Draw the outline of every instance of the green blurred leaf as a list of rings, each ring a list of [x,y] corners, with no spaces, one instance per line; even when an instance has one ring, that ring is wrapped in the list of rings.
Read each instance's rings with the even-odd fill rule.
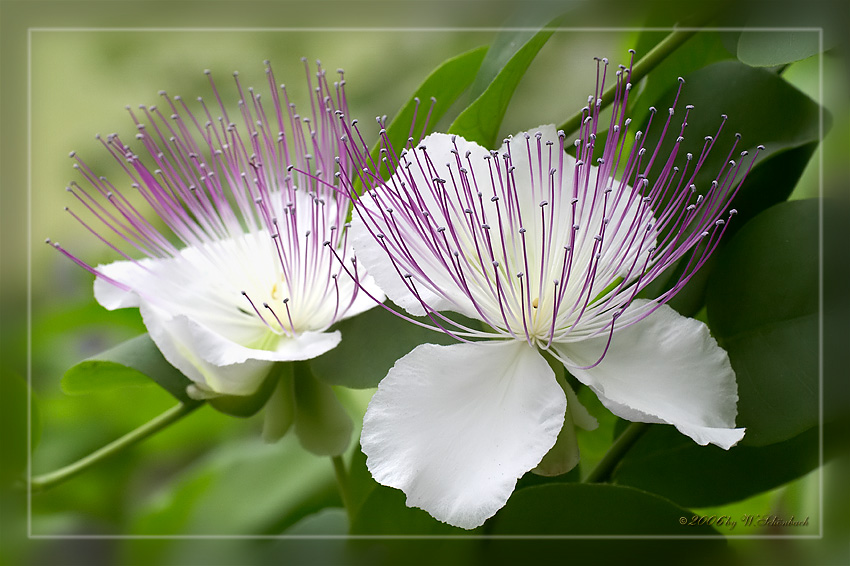
[[[351,528],[351,534],[388,535],[457,534],[466,534],[480,532],[480,529],[468,531],[438,521],[421,509],[405,506],[406,496],[402,491],[377,484],[374,489],[370,492],[354,517]]]
[[[736,446],[727,451],[712,445],[700,446],[671,426],[654,425],[634,446],[614,470],[613,479],[615,483],[634,487],[655,493],[686,507],[707,507],[737,501],[779,486],[806,474],[818,465],[818,429],[814,428],[790,440],[762,447]]]
[[[483,93],[470,104],[455,120],[449,128],[449,133],[457,134],[486,148],[493,148],[496,144],[499,128],[511,98],[522,77],[537,54],[553,33],[553,29],[542,29],[525,42],[513,55],[501,69]]]
[[[783,65],[807,58],[820,52],[820,38],[817,30],[803,31],[781,31],[745,30],[740,34],[737,45],[737,56],[739,60],[748,65],[756,67],[766,67]]]
[[[267,442],[275,442],[284,436],[294,423],[296,410],[293,368],[291,364],[285,364],[284,368],[276,382],[275,388],[268,400],[265,407],[262,437]]]
[[[4,431],[4,447],[3,458],[0,458],[0,485],[5,485],[19,478],[20,474],[25,470],[28,458],[28,441],[27,426],[31,426],[32,447],[37,444],[41,430],[40,417],[34,396],[32,397],[31,412],[31,421],[27,417],[27,401],[29,388],[25,380],[6,368],[0,368],[0,430]]]
[[[433,130],[439,120],[472,82],[488,49],[486,45],[446,60],[433,70],[394,117],[387,129],[386,135],[396,152],[407,146],[409,137],[413,138],[415,143]],[[378,162],[383,144],[378,140],[371,152],[371,159]],[[427,125],[425,118],[431,108]],[[430,108],[432,97],[435,101]],[[357,183],[362,183],[358,176]],[[416,123],[414,126],[414,116],[416,116]]]
[[[417,126],[412,137],[417,141],[431,131],[440,119],[472,82],[488,50],[487,46],[482,46],[447,60],[433,71],[429,75],[397,114],[387,129],[387,134],[393,146],[398,149],[404,147],[407,143],[417,104],[416,97],[422,102],[417,114]],[[436,100],[430,115],[427,132],[421,128],[425,125],[423,109],[426,113],[432,97]]]
[[[784,201],[792,194],[818,145],[818,141],[814,141],[776,152],[759,161],[748,176],[742,189],[733,202],[738,214],[730,225],[724,237],[727,241],[751,219],[767,208]]]
[[[286,533],[290,535],[346,535],[348,531],[348,517],[344,509],[334,507],[332,508],[326,508],[316,513],[306,517],[288,529]]]
[[[62,389],[69,394],[81,394],[130,386],[147,385],[151,379],[177,399],[184,402],[190,401],[185,388],[192,382],[167,362],[148,335],[143,334],[93,357],[81,362],[67,370],[62,379]]]
[[[514,493],[508,503],[491,521],[493,539],[486,540],[483,563],[510,564],[526,564],[530,556],[549,558],[539,561],[544,563],[597,564],[723,564],[730,563],[724,539],[711,527],[679,524],[682,519],[689,523],[694,514],[658,496],[633,489],[605,484],[561,484],[541,486]],[[593,538],[607,533],[605,541]],[[628,538],[631,540],[609,540],[616,537]],[[564,535],[571,537],[568,541],[558,538]],[[549,539],[538,539],[540,535],[553,537]],[[499,538],[500,534],[517,538]]]
[[[643,123],[649,111],[649,107],[655,105],[658,99],[677,84],[678,77],[687,75],[716,62],[729,59],[734,56],[723,46],[720,34],[715,32],[699,32],[690,38],[649,73],[637,89],[632,91],[637,96],[630,101],[631,110],[629,114],[635,123]],[[667,36],[668,32],[649,31],[641,33],[635,46],[636,57],[641,58]]]
[[[628,487],[605,484],[552,484],[532,487],[513,494],[506,505],[492,520],[491,534],[568,535],[707,535],[718,534],[713,528],[705,525],[700,526],[680,525],[680,517],[690,515],[686,510],[656,495]]]
[[[294,362],[295,415],[294,424],[295,432],[304,448],[317,455],[334,456],[342,454],[350,444],[353,427],[352,421],[329,385],[316,379],[311,370],[308,362]]]
[[[753,445],[764,445],[788,439],[818,423],[818,304],[818,200],[812,199],[779,204],[766,211],[747,224],[733,239],[718,259],[718,264],[709,284],[707,305],[710,327],[722,346],[727,350],[736,373],[739,388],[738,425],[748,427],[743,443]]]
[[[753,151],[760,143],[767,148],[760,153],[759,162],[763,162],[771,155],[819,140],[819,107],[814,101],[776,75],[762,69],[755,69],[734,61],[721,61],[687,75],[676,114],[671,121],[671,129],[662,143],[659,155],[664,156],[670,155],[684,115],[684,106],[692,103],[695,107],[688,115],[688,122],[676,161],[681,166],[685,161],[685,153],[692,152],[696,159],[704,145],[704,136],[714,136],[722,123],[721,114],[729,118],[717,138],[714,148],[702,167],[695,181],[698,192],[705,192],[729,158],[739,160],[741,150]],[[646,135],[645,147],[654,149],[667,115],[666,110],[672,103],[679,85],[670,85],[666,93],[660,96],[653,105],[658,109],[650,131]],[[737,131],[743,135],[734,154],[729,155]],[[664,165],[665,159],[657,159],[652,170],[651,179]],[[745,182],[741,194],[749,193],[751,186]],[[640,129],[646,133],[646,122]],[[750,156],[744,159],[749,164]]]
[[[714,136],[721,122],[720,114],[728,114],[728,120],[695,181],[698,193],[704,193],[728,157],[737,131],[744,137],[731,159],[740,160],[740,150],[748,149],[750,155],[744,158],[746,166],[752,158],[754,146],[763,143],[766,147],[731,204],[740,214],[730,222],[722,247],[733,233],[761,211],[788,198],[804,169],[819,139],[818,126],[819,107],[813,101],[775,74],[731,61],[723,61],[687,75],[679,106],[680,110],[686,103],[696,105],[689,114],[683,142],[676,161],[680,167],[684,166],[686,152],[699,156],[706,135]],[[704,304],[706,284],[716,264],[712,259],[697,272],[669,305],[688,317],[698,312]],[[672,88],[653,103],[659,111],[644,145],[651,151],[656,145],[666,113],[662,111],[672,103],[677,88]],[[642,292],[641,297],[652,298],[671,288],[689,259],[687,255],[676,267],[671,268]],[[669,132],[661,147],[660,157],[671,153],[680,124],[674,115],[671,127],[675,126],[675,132]],[[656,175],[667,159],[658,159],[649,178]],[[646,122],[640,128],[646,130]]]
[[[359,389],[376,387],[396,361],[422,343],[445,344],[455,343],[454,339],[443,333],[429,330],[406,321],[378,306],[366,312],[340,322],[335,328],[341,332],[343,339],[337,347],[309,362],[316,377],[325,383]],[[430,324],[428,318],[418,319]]]
[[[294,435],[288,435],[275,445],[266,444],[257,438],[240,438],[233,442],[223,443],[166,482],[158,492],[143,502],[129,533],[136,535],[256,535],[281,533],[305,517],[328,507],[337,507],[341,504],[333,478],[331,462],[326,458],[317,458],[303,449]]]
[[[237,417],[250,417],[263,408],[274,390],[280,378],[281,374],[292,371],[289,363],[279,362],[274,365],[269,374],[256,392],[251,395],[243,396],[221,396],[208,399],[209,405],[220,412]]]
[[[566,16],[566,12],[574,10],[579,6],[560,3],[526,3],[516,7],[513,12],[505,21],[510,21],[512,29],[502,31],[494,38],[480,67],[470,90],[471,99],[478,98],[487,88],[516,53],[533,38],[541,27],[557,27],[563,22]]]
[[[354,451],[350,462],[348,479],[350,499],[349,503],[353,517],[356,516],[360,508],[372,491],[379,485],[372,477],[366,465],[367,458],[358,443]]]
[[[375,484],[375,488],[369,494],[352,521],[350,535],[379,536],[380,540],[349,540],[349,548],[358,559],[351,563],[366,564],[425,566],[438,564],[442,566],[465,566],[471,564],[479,564],[481,541],[473,538],[453,538],[453,535],[482,535],[482,528],[467,531],[439,522],[423,510],[405,507],[405,494],[398,490]],[[448,538],[435,545],[433,540],[416,538],[429,535]]]

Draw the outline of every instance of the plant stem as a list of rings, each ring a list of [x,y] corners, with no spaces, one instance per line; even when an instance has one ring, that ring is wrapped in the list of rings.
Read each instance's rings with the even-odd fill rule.
[[[608,480],[614,468],[649,427],[649,423],[632,422],[615,441],[602,459],[583,481],[586,483],[595,483],[604,482]]]
[[[60,469],[33,477],[29,483],[32,493],[41,492],[64,482],[103,460],[120,452],[138,443],[157,432],[178,421],[203,405],[204,401],[192,401],[181,403],[129,433],[75,462]]]
[[[672,32],[637,62],[633,65],[629,80],[634,85],[665,59],[688,39],[696,33],[695,29],[677,30]],[[559,129],[564,131],[568,135],[578,130],[582,120],[582,112],[580,111],[560,125]],[[603,108],[613,101],[616,88],[616,83],[604,91],[601,97]]]
[[[350,520],[352,519],[352,512],[348,480],[348,475],[341,455],[331,456],[338,487],[343,504]]]

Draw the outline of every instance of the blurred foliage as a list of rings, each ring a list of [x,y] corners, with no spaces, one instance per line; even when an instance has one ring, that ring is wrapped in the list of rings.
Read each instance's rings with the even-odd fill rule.
[[[818,201],[813,199],[776,205],[746,225],[731,241],[718,259],[716,270],[709,284],[708,319],[716,338],[728,353],[737,377],[739,392],[739,425],[747,427],[747,434],[742,444],[759,446],[789,439],[818,424],[818,324]],[[773,283],[782,280],[781,286]]]
[[[481,532],[571,535],[594,532],[679,534],[678,516],[819,513],[819,434],[815,405],[821,383],[817,379],[816,200],[781,204],[796,190],[818,197],[819,155],[817,50],[808,34],[705,32],[696,34],[634,89],[632,115],[637,124],[646,123],[649,105],[666,110],[678,75],[687,77],[682,104],[696,103],[687,132],[698,142],[715,131],[721,112],[731,117],[700,187],[708,186],[737,130],[744,136],[740,149],[766,146],[734,206],[740,211],[724,248],[673,304],[693,315],[707,303],[710,328],[728,350],[740,379],[741,423],[751,428],[744,444],[729,451],[698,446],[668,426],[653,426],[613,472],[614,485],[583,485],[576,482],[601,458],[621,428],[587,388],[578,388],[579,399],[601,422],[598,430],[580,433],[581,471],[561,478],[522,478],[511,501]],[[76,148],[96,171],[118,179],[121,170],[90,137],[96,132],[133,131],[122,105],[154,102],[156,90],[208,96],[204,67],[223,77],[236,68],[261,81],[260,61],[271,58],[278,78],[301,84],[301,55],[345,68],[351,115],[364,119],[401,110],[389,133],[403,140],[413,92],[423,99],[419,115],[437,95],[432,129],[478,132],[486,143],[544,122],[559,123],[583,105],[594,84],[593,55],[625,60],[629,46],[646,53],[665,33],[592,32],[394,31],[32,31],[32,239],[37,242],[49,235],[94,264],[112,259],[104,248],[62,213],[69,167],[62,157]],[[277,540],[210,539],[50,540],[35,548],[15,543],[0,551],[0,564],[198,564],[275,562],[349,564],[522,562],[531,552],[579,561],[633,558],[609,540],[601,552],[594,541],[426,540],[308,540],[312,535],[456,533],[421,511],[405,507],[403,493],[375,484],[355,441],[347,452],[352,506],[346,516],[334,480],[331,462],[307,452],[292,433],[273,445],[261,442],[262,414],[236,419],[206,406],[178,424],[32,500],[31,530],[33,535],[278,536]],[[145,331],[135,311],[104,312],[90,297],[90,277],[44,245],[32,249],[32,400],[33,474],[70,463],[173,406],[174,397],[138,376],[162,377],[165,373],[99,354]],[[371,391],[395,359],[422,341],[439,339],[378,309],[341,323],[342,345],[301,369],[315,375],[313,390],[300,392],[306,401],[331,405],[340,422],[352,418],[354,440]],[[727,548],[720,539],[635,542],[635,548],[659,557],[701,552],[701,557],[751,560],[767,542],[735,540],[735,535],[763,534],[739,525],[734,532],[715,527],[733,541]],[[27,350],[23,323],[11,331],[4,312],[2,395],[3,430],[26,430],[26,384],[6,367],[8,359]],[[104,377],[90,358],[95,355],[131,387],[101,387],[78,379],[85,367]],[[4,484],[21,473],[27,446],[8,441],[2,468]],[[625,12],[633,23],[672,25],[657,2],[643,12]],[[823,101],[845,135],[850,121],[834,95],[827,92]],[[19,493],[5,490],[0,505],[23,515],[27,509]],[[810,550],[790,539],[791,552],[770,563],[792,563]],[[568,6],[577,25],[587,24],[589,6]],[[826,174],[847,156],[827,147]],[[16,312],[21,294],[2,296],[5,312]],[[837,458],[827,466],[832,478],[844,476],[844,462]],[[770,529],[769,534],[817,534],[815,523],[804,532]],[[828,549],[813,556],[827,564],[837,555]],[[846,514],[826,515],[837,524],[850,528]],[[501,51],[485,53],[479,47],[493,43]],[[741,16],[758,22],[757,13],[746,9]],[[393,346],[370,351],[373,340]],[[833,52],[823,58],[840,68]],[[376,126],[363,131],[375,140]]]

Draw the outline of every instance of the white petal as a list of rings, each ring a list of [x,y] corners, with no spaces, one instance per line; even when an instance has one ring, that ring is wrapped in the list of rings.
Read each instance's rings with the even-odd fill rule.
[[[220,335],[194,320],[182,315],[173,316],[143,301],[139,308],[144,322],[154,342],[169,362],[204,389],[228,395],[247,395],[255,392],[266,376],[274,361],[290,361],[310,359],[318,356],[336,346],[340,340],[340,332],[326,333],[307,332],[293,338],[281,338],[275,349],[267,350],[247,348]]]
[[[360,281],[363,289],[358,289],[356,297],[349,308],[339,320],[347,319],[378,306],[378,301],[383,302],[386,298],[383,292],[378,286],[373,277],[368,275]],[[353,293],[354,284],[350,279],[346,278],[353,289],[348,293]],[[341,297],[346,297],[351,295],[346,295],[341,292]]]
[[[744,429],[734,429],[737,410],[737,384],[727,354],[710,335],[708,327],[699,321],[681,316],[668,306],[664,305],[643,321],[615,332],[609,350],[600,364],[587,370],[569,367],[572,374],[595,391],[603,403],[617,415],[633,421],[670,423],[703,446],[709,442],[728,450],[744,436]],[[603,352],[607,339],[606,335],[582,341],[555,345],[559,354],[579,367],[593,364]],[[647,301],[635,301],[634,305],[639,306]]]
[[[139,307],[140,302],[139,295],[135,292],[122,289],[97,276],[94,282],[94,296],[98,303],[108,310],[123,308]],[[150,264],[152,260],[143,260],[138,263],[127,261],[118,261],[110,264],[97,266],[96,270],[110,278],[123,283],[130,281],[143,281],[147,279],[147,272],[140,266]]]
[[[482,179],[489,178],[489,171],[485,157],[490,153],[481,146],[457,136],[435,133],[426,137],[418,147],[426,147],[425,151],[415,149],[407,153],[407,161],[411,163],[410,168],[401,167],[387,185],[398,188],[403,181],[409,187],[417,187],[417,196],[421,209],[429,212],[433,226],[454,226],[468,257],[474,257],[473,244],[463,228],[466,222],[461,211],[454,210],[446,216],[429,189],[433,184],[433,171],[427,168],[425,154],[436,166],[438,175],[448,178],[450,174],[443,164],[456,161],[453,155],[456,143],[459,154],[464,155],[469,151],[469,160],[476,176]],[[417,234],[404,242],[406,252],[400,253],[396,250],[392,255],[398,260],[409,253],[415,265],[413,281],[416,291],[430,308],[436,311],[454,311],[473,318],[480,318],[472,302],[452,275],[454,270],[446,267],[430,247]],[[427,314],[420,301],[402,278],[408,270],[404,267],[396,268],[381,245],[370,232],[357,211],[353,216],[350,238],[358,258],[393,302],[415,316]],[[379,187],[376,192],[367,193],[360,201],[360,207],[373,213],[368,225],[377,233],[391,234],[397,230],[389,227],[375,199],[379,198],[386,208],[386,189]],[[412,234],[420,229],[407,227]],[[482,291],[473,286],[472,293]],[[448,252],[444,251],[443,262]],[[479,302],[485,297],[476,297]]]
[[[479,526],[506,503],[519,477],[536,466],[553,445],[564,421],[566,399],[551,369],[537,351],[520,341],[493,343],[459,344],[449,346],[421,345],[398,361],[381,383],[366,412],[361,440],[369,469],[376,481],[406,492],[408,506],[422,508],[441,521],[468,529]]]
[[[596,418],[591,415],[584,405],[580,402],[572,388],[565,382],[563,387],[566,394],[569,412],[572,420],[576,426],[584,430],[591,431],[598,428],[598,422]]]

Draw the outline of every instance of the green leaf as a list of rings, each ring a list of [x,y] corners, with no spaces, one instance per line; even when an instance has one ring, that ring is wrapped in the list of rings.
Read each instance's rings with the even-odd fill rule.
[[[556,3],[552,4],[544,3],[527,3],[516,8],[513,13],[504,21],[510,21],[512,29],[499,32],[491,44],[477,74],[470,90],[471,99],[478,98],[486,89],[517,52],[532,39],[539,29],[543,27],[557,27],[563,21],[566,11],[573,10],[577,7]]]
[[[451,344],[457,341],[442,332],[436,332],[410,323],[387,311],[382,307],[377,307],[341,322],[334,327],[342,333],[342,340],[337,347],[309,362],[316,377],[325,383],[359,389],[376,387],[396,361],[422,343]],[[430,324],[428,318],[418,319]]]
[[[737,501],[782,485],[806,474],[818,466],[818,429],[814,428],[790,440],[762,447],[738,445],[727,451],[712,445],[700,446],[671,426],[655,424],[631,449],[613,472],[613,481],[618,484],[631,486],[658,494],[686,507],[708,507]]]
[[[4,438],[4,456],[0,460],[0,486],[4,486],[12,482],[19,477],[26,467],[28,459],[27,427],[31,426],[31,435],[33,447],[37,443],[41,430],[41,423],[34,395],[31,399],[31,420],[27,420],[27,400],[29,388],[25,380],[5,367],[0,369],[0,430],[5,431]]]
[[[686,510],[656,495],[628,487],[605,484],[552,484],[532,487],[513,494],[506,505],[492,521],[491,534],[586,535],[708,535],[717,534],[713,527],[680,525],[680,517],[689,515]]]
[[[191,401],[186,392],[186,387],[191,384],[190,380],[167,362],[151,339],[148,334],[143,334],[73,366],[63,376],[61,384],[64,391],[69,394],[82,394],[131,386],[147,385],[151,379],[177,399],[184,402]]]
[[[406,496],[402,491],[380,485],[376,485],[366,498],[354,518],[350,534],[390,535],[435,534],[469,534],[477,531],[468,531],[439,522],[421,509],[405,506]]]
[[[269,374],[256,392],[250,395],[242,396],[221,396],[208,399],[209,406],[227,415],[238,417],[250,417],[263,408],[275,389],[281,375],[292,371],[289,363],[279,362],[272,367]]]
[[[387,129],[387,134],[394,148],[404,147],[407,143],[416,105],[416,98],[420,99],[421,105],[418,111],[417,126],[413,136],[416,141],[428,134],[457,99],[471,84],[488,50],[487,46],[481,46],[445,61],[431,73],[397,114]],[[423,131],[424,121],[423,109],[426,113],[431,97],[436,99],[429,119],[427,131]]]
[[[738,425],[748,427],[743,443],[753,445],[765,445],[788,439],[818,423],[818,200],[812,199],[779,204],[766,211],[747,224],[734,238],[718,259],[718,265],[709,283],[707,304],[710,327],[722,346],[727,350],[737,377],[739,392]]]
[[[347,534],[348,530],[348,518],[345,509],[335,508],[326,508],[317,513],[308,516],[303,519],[288,529],[286,533],[290,535],[334,535],[343,536]]]
[[[275,388],[268,400],[265,407],[262,437],[267,442],[275,442],[284,436],[291,427],[295,419],[295,397],[293,368],[292,364],[285,364],[285,368],[280,373],[279,379],[276,380]]]
[[[379,485],[372,477],[366,465],[367,456],[362,452],[359,442],[353,453],[349,468],[349,503],[352,516],[356,516],[360,508],[372,491]]]
[[[248,535],[279,534],[302,519],[324,508],[341,505],[334,481],[331,463],[327,458],[317,458],[302,448],[294,435],[288,435],[275,445],[266,444],[254,435],[238,439],[234,442],[222,443],[165,482],[160,490],[142,500],[129,532],[135,535],[162,535],[178,533],[185,535]]]
[[[756,146],[762,144],[766,149],[759,154],[759,163],[765,162],[771,155],[812,143],[819,139],[819,107],[814,101],[776,75],[765,70],[752,68],[734,61],[721,61],[687,75],[676,113],[672,118],[671,125],[662,145],[655,163],[649,177],[655,178],[671,153],[681,126],[685,105],[692,104],[696,107],[689,112],[682,143],[675,164],[684,167],[686,153],[691,152],[696,160],[705,144],[704,136],[715,136],[722,122],[721,115],[727,115],[728,119],[716,139],[713,149],[700,170],[695,182],[698,193],[704,193],[729,158],[749,164]],[[654,104],[658,111],[646,136],[645,145],[650,153],[654,150],[667,116],[666,110],[672,104],[679,85],[671,85],[667,92],[656,100]],[[754,202],[746,211],[751,214],[757,209],[762,210],[777,200],[768,192],[767,202]],[[733,154],[729,156],[736,132],[741,133],[742,139]],[[755,190],[751,183],[745,183],[739,193],[741,197]],[[742,150],[748,150],[750,154],[742,159],[739,155]],[[640,129],[645,132],[647,124],[643,123]]]
[[[637,96],[631,99],[629,104],[631,109],[628,114],[634,122],[643,123],[649,111],[649,107],[655,105],[659,98],[676,85],[678,77],[687,75],[716,62],[729,59],[733,57],[723,46],[720,34],[713,32],[698,32],[684,43],[649,73],[640,87],[632,90]],[[667,32],[648,31],[640,34],[635,49],[637,59],[646,55],[656,44],[667,36]],[[603,139],[598,137],[598,143]]]
[[[464,566],[470,564],[478,564],[477,558],[480,553],[481,541],[473,538],[452,538],[453,535],[482,535],[482,528],[468,531],[439,522],[422,509],[406,507],[404,492],[380,485],[371,480],[374,485],[354,514],[350,535],[379,536],[381,540],[350,540],[349,545],[352,555],[358,558],[354,563],[391,565],[400,564],[422,566],[438,564],[442,566]],[[445,537],[450,540],[441,540],[439,545],[435,545],[433,540],[415,538],[425,535]],[[397,538],[390,541],[383,537]],[[380,556],[381,560],[377,562],[375,556]]]
[[[688,525],[694,514],[658,496],[630,488],[605,484],[549,484],[515,492],[506,505],[490,522],[488,532],[494,537],[486,542],[483,563],[526,564],[530,555],[549,558],[548,563],[557,564],[566,560],[572,564],[630,564],[635,563],[692,564],[695,556],[700,556],[700,563],[728,563],[722,557],[726,542],[709,526]],[[588,540],[599,536],[628,537],[634,540]],[[694,537],[687,540],[675,540],[680,537]],[[527,536],[536,540],[517,540]],[[555,537],[570,536],[570,541]],[[517,538],[499,539],[505,535]],[[536,539],[541,536],[555,539]],[[660,540],[648,537],[667,537]],[[642,560],[635,557],[650,557]]]
[[[413,136],[414,143],[432,131],[440,119],[473,81],[488,49],[486,45],[469,51],[445,61],[430,74],[398,112],[388,127],[386,134],[392,146],[397,152],[408,145],[408,138]],[[371,150],[371,157],[376,163],[380,157],[380,150],[383,146],[379,140]],[[425,118],[430,109],[430,116],[426,128]],[[410,132],[416,115],[415,129]],[[433,108],[429,108],[433,97]]]
[[[737,45],[737,56],[739,60],[748,65],[756,67],[769,67],[787,64],[807,58],[820,52],[820,39],[818,30],[802,31],[778,31],[744,30],[739,37]]]
[[[682,168],[687,151],[699,157],[706,135],[714,136],[721,121],[720,114],[728,114],[728,120],[695,181],[697,192],[704,193],[729,155],[737,131],[744,136],[732,158],[740,161],[740,151],[748,148],[749,156],[743,158],[748,165],[756,145],[764,144],[767,148],[759,154],[758,160],[731,205],[740,212],[731,221],[720,247],[742,226],[761,211],[788,198],[805,167],[818,141],[818,106],[812,100],[773,73],[748,67],[738,62],[724,61],[709,66],[686,76],[678,111],[670,125],[676,129],[668,134],[658,155],[663,156],[670,154],[681,123],[682,109],[686,103],[696,107],[689,113],[682,146],[675,163]],[[688,316],[700,311],[705,300],[705,287],[716,262],[710,260],[679,293],[669,305]],[[653,103],[659,110],[645,144],[649,152],[654,149],[666,115],[665,110],[672,102],[677,88],[672,88]],[[687,260],[686,256],[677,268],[671,268],[640,295],[649,298],[657,296],[674,284]],[[657,160],[649,177],[654,178],[667,158]],[[646,122],[639,129],[646,131]]]
[[[457,134],[490,149],[495,146],[500,126],[510,100],[522,77],[537,54],[553,33],[553,29],[542,29],[527,41],[510,59],[502,68],[483,93],[468,106],[455,120],[449,128],[449,133]]]
[[[734,234],[750,220],[766,209],[789,198],[801,177],[818,145],[819,141],[812,141],[804,144],[775,152],[760,160],[747,177],[743,188],[732,202],[738,213],[730,225],[724,237],[728,243]]]
[[[330,386],[316,379],[307,362],[295,362],[294,377],[295,407],[295,432],[304,448],[317,455],[333,456],[342,454],[349,445],[353,429],[352,421],[339,401]]]

